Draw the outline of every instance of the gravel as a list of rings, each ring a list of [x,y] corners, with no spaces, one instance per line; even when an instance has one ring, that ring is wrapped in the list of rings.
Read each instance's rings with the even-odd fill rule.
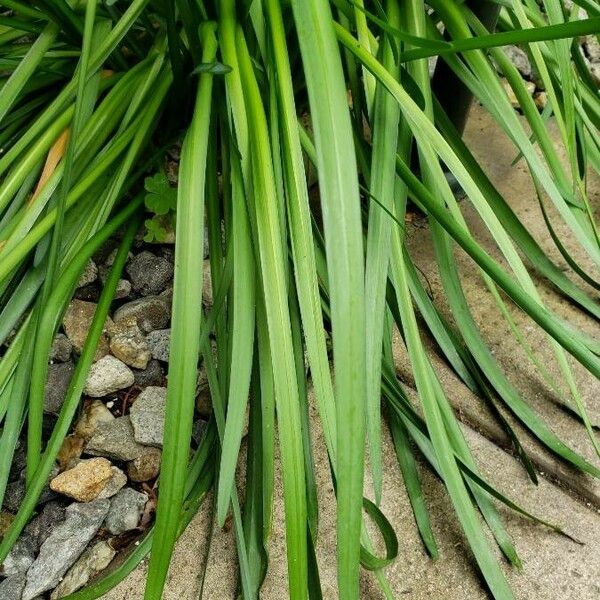
[[[167,388],[162,387],[150,386],[145,389],[137,398],[130,408],[130,416],[134,431],[135,440],[140,443],[149,446],[162,447],[163,442],[165,409]]]
[[[131,317],[117,322],[114,326],[110,333],[110,349],[113,355],[129,366],[140,369],[145,369],[151,357],[151,351],[145,338],[138,326],[135,318]]]
[[[52,346],[50,354],[50,362],[66,362],[70,359],[73,348],[72,343],[66,335],[62,333],[58,333],[55,337]]]
[[[50,597],[51,600],[57,600],[74,592],[86,585],[90,579],[107,567],[114,557],[116,553],[106,541],[99,541],[85,550],[79,559],[69,570],[58,586],[55,588]]]
[[[169,305],[165,298],[158,296],[148,296],[124,304],[115,311],[114,316],[114,321],[117,322],[134,318],[142,332],[148,333],[157,329],[162,329],[168,324],[170,316],[169,311]]]
[[[72,344],[75,351],[80,354],[83,348],[97,305],[94,303],[75,299],[69,305],[63,319],[63,326],[66,334]],[[99,340],[94,359],[98,360],[109,353],[109,347],[107,331],[112,327],[112,321],[108,317],[104,326],[104,331]]]
[[[171,328],[167,329],[163,329],[150,332],[146,337],[146,342],[154,359],[164,362],[169,362],[169,355],[171,335]]]
[[[137,442],[134,437],[134,431],[129,416],[122,416],[115,419],[109,422],[104,422],[100,424],[85,447],[85,452],[91,455],[100,456],[119,461],[130,461],[136,459],[144,453],[145,447]]]
[[[105,526],[110,533],[117,535],[136,528],[138,524],[148,498],[146,494],[128,487],[119,491],[111,501],[110,509],[106,517]]]
[[[113,474],[110,461],[104,458],[99,457],[80,461],[74,468],[63,472],[53,479],[50,483],[50,488],[58,493],[68,496],[79,502],[89,502],[97,498],[104,489],[111,478]]]
[[[64,575],[82,553],[102,524],[110,507],[110,502],[106,500],[96,500],[89,503],[73,503],[66,510],[66,517],[64,522],[57,526],[42,544],[38,557],[27,572],[27,581],[23,595],[23,600],[32,600],[37,596],[56,587]]]
[[[126,271],[132,284],[133,290],[145,296],[159,293],[164,290],[173,277],[174,268],[171,262],[165,258],[147,251],[143,251],[134,257],[126,266]]]
[[[131,369],[124,363],[113,356],[107,355],[102,358],[92,365],[85,386],[84,392],[88,395],[94,397],[103,397],[119,390],[127,388],[133,385],[135,380]]]
[[[75,369],[74,363],[71,361],[49,365],[44,401],[44,411],[47,413],[58,415],[65,399],[68,387]]]

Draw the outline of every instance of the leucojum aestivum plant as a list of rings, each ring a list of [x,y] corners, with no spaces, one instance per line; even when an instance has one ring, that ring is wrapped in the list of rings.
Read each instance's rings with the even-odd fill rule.
[[[424,457],[444,484],[485,585],[496,600],[513,598],[492,544],[517,568],[521,563],[497,509],[499,504],[524,512],[482,478],[433,367],[427,335],[461,379],[480,398],[502,406],[549,451],[576,469],[600,478],[600,470],[565,444],[517,391],[487,345],[469,309],[453,250],[463,249],[515,333],[515,345],[524,341],[506,306],[514,305],[545,331],[561,376],[565,398],[598,454],[600,448],[571,371],[573,358],[597,378],[600,374],[599,344],[547,309],[533,276],[540,276],[582,311],[600,320],[600,305],[586,290],[599,287],[600,239],[587,185],[587,172],[600,170],[600,101],[597,82],[577,39],[600,33],[600,7],[596,0],[462,2],[458,0],[218,0],[7,0],[0,2],[0,418],[0,500],[4,497],[17,444],[26,444],[26,494],[0,544],[1,564],[30,520],[82,401],[82,391],[133,239],[145,222],[146,241],[163,240],[167,228],[175,230],[175,265],[164,441],[155,520],[119,565],[67,598],[85,600],[101,597],[149,555],[146,600],[161,598],[175,541],[214,489],[214,517],[220,527],[231,517],[237,549],[240,595],[257,599],[269,562],[276,459],[283,480],[289,597],[295,600],[322,597],[314,548],[319,544],[317,491],[311,454],[307,389],[311,387],[328,454],[337,504],[337,565],[339,598],[358,599],[360,568],[372,570],[390,598],[384,570],[398,554],[397,536],[379,507],[382,494],[382,415],[390,428],[422,543],[433,559],[438,555],[414,457]],[[430,77],[428,65],[433,57],[484,107],[510,138],[537,189],[550,234],[570,267],[569,274],[551,261],[477,163]],[[44,427],[43,402],[51,345],[85,264],[104,243],[117,235],[120,244],[59,415],[50,432]],[[403,241],[406,207],[427,217],[451,324],[431,299]],[[207,375],[214,410],[198,448],[189,457],[198,362]],[[541,112],[502,47],[517,44],[526,51],[548,100]],[[455,179],[485,225],[503,260],[494,259],[470,232],[450,183]],[[405,343],[418,395],[410,398],[396,374],[390,345],[395,327]],[[204,235],[208,240],[214,303],[202,310]],[[165,151],[181,142],[177,187],[170,186],[163,170]],[[247,413],[249,429],[244,495],[237,494],[236,473]],[[536,471],[509,424],[504,422],[516,456],[534,481]],[[483,3],[498,9],[494,27],[479,16]],[[548,135],[548,118],[555,122],[565,161]],[[379,556],[368,534],[375,525],[386,551]],[[584,267],[571,256],[574,245],[588,257]],[[568,244],[555,231],[557,219],[569,232]],[[517,97],[521,115],[514,110],[504,85]],[[365,470],[372,485],[364,498]],[[532,348],[528,357],[541,369]]]

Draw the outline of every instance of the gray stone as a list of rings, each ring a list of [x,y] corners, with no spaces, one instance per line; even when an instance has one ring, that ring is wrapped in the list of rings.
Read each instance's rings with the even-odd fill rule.
[[[20,477],[23,470],[27,464],[26,447],[25,440],[19,439],[14,453],[13,455],[11,467],[8,481],[11,482],[16,480]]]
[[[87,548],[76,563],[71,567],[60,583],[54,590],[50,596],[51,600],[57,600],[66,596],[76,591],[86,585],[90,579],[103,570],[110,564],[116,553],[106,541],[100,541]]]
[[[29,568],[33,563],[37,552],[39,548],[36,537],[28,535],[24,532],[15,543],[2,564],[0,571],[1,575],[10,577],[19,574],[26,573]]]
[[[95,283],[92,283],[77,289],[74,293],[74,298],[78,300],[95,303],[99,301],[101,291],[99,286]]]
[[[146,341],[147,345],[150,349],[153,358],[163,362],[169,362],[169,356],[171,333],[171,329],[163,329],[150,332],[146,337]]]
[[[521,48],[513,45],[503,47],[503,50],[507,56],[521,74],[521,75],[527,79],[531,77],[532,71],[531,64],[527,55]]]
[[[204,250],[203,254],[204,254],[203,258],[206,259],[209,257],[210,249],[209,244],[209,240],[208,227],[205,226],[204,232],[204,236],[203,240],[204,244]]]
[[[111,501],[110,508],[106,517],[105,526],[111,534],[117,535],[136,528],[138,524],[148,498],[146,494],[135,490],[131,488],[124,488],[117,493]]]
[[[158,329],[164,328],[169,323],[169,307],[168,303],[165,299],[158,296],[148,296],[127,303],[118,308],[114,314],[114,320],[117,322],[134,317],[141,330],[145,333]]]
[[[69,305],[63,319],[63,326],[66,334],[77,353],[81,353],[97,306],[95,303],[75,299]],[[94,358],[94,360],[98,360],[109,353],[109,347],[107,331],[112,327],[112,321],[108,317],[105,322],[103,332],[100,337]]]
[[[44,401],[44,411],[47,413],[58,415],[65,399],[67,390],[75,368],[73,361],[65,362],[48,365],[48,373]]]
[[[85,453],[97,456],[102,456],[120,461],[131,461],[138,457],[145,451],[145,447],[137,442],[134,437],[134,431],[129,416],[123,416],[115,419],[109,422],[104,422],[100,424],[85,447]]]
[[[50,353],[50,362],[66,362],[70,359],[73,347],[68,337],[64,333],[59,333],[55,336]]]
[[[110,332],[110,348],[113,355],[129,366],[140,369],[145,369],[151,357],[151,352],[148,344],[137,324],[136,318],[131,318],[118,321]]]
[[[126,266],[126,271],[132,284],[133,290],[146,296],[159,293],[164,290],[173,277],[173,266],[171,262],[164,258],[147,251],[143,251],[132,259]]]
[[[160,469],[160,463],[162,454],[159,449],[151,447],[146,447],[145,452],[129,463],[127,469],[127,474],[132,481],[139,482],[145,482],[154,479],[158,476]]]
[[[110,502],[106,500],[96,500],[87,504],[77,503],[71,504],[66,510],[66,517],[64,522],[57,526],[42,544],[38,557],[27,572],[27,582],[23,595],[23,600],[32,600],[37,596],[57,586],[61,578],[74,563],[101,526],[110,508]]]
[[[25,573],[34,561],[37,554],[44,540],[49,534],[60,522],[64,520],[65,510],[63,506],[56,502],[49,502],[44,507],[41,513],[32,519],[32,520],[25,528],[4,561],[0,573],[5,576],[12,576],[21,573]]]
[[[5,493],[3,507],[14,513],[18,512],[25,494],[26,488],[25,478],[26,476],[24,469],[20,474],[19,479],[8,484]],[[50,490],[48,483],[43,490],[38,501],[38,505],[44,504],[57,497],[56,493]],[[55,464],[49,477],[48,482],[57,475],[59,471],[59,467]]]
[[[130,417],[134,432],[134,436],[137,442],[146,445],[158,447],[162,447],[163,442],[165,409],[167,389],[163,387],[150,386],[143,391],[135,400],[130,409]]]
[[[111,477],[104,488],[97,497],[101,499],[111,498],[127,484],[127,477],[123,471],[116,466],[112,466],[111,469],[112,472]]]
[[[0,598],[3,600],[21,600],[22,595],[26,582],[26,577],[24,573],[19,573],[8,578],[0,582]]]
[[[95,282],[98,276],[98,268],[94,261],[90,259],[87,263],[81,275],[76,288],[81,288]]]
[[[107,355],[102,358],[92,365],[86,383],[84,391],[87,395],[94,397],[104,397],[116,391],[129,387],[134,384],[134,377],[130,368],[121,361],[113,356]]]
[[[131,295],[132,289],[132,285],[128,280],[124,279],[119,279],[115,292],[114,299],[123,299],[127,298]]]
[[[136,385],[143,388],[148,386],[157,385],[161,385],[165,382],[165,377],[163,369],[159,361],[153,359],[148,362],[146,369],[142,370],[133,369],[135,381]]]
[[[198,419],[193,423],[192,434],[192,438],[197,445],[199,445],[204,434],[207,426],[207,422],[202,419]]]

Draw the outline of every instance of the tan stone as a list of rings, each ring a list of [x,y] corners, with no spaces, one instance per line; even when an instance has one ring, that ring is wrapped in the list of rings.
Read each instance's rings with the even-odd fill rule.
[[[145,482],[156,478],[159,474],[161,457],[162,453],[160,449],[152,447],[148,447],[139,457],[128,463],[127,469],[127,473],[130,479],[136,482]]]
[[[50,488],[56,492],[70,497],[80,502],[89,502],[97,498],[113,475],[110,461],[104,458],[93,458],[80,461],[75,467],[60,474],[50,481]]]
[[[4,511],[0,511],[0,539],[5,535],[12,523],[14,519],[14,515],[8,512]]]
[[[95,303],[74,299],[69,305],[63,319],[63,327],[76,352],[80,354],[84,346],[91,323],[97,306]],[[105,324],[103,332],[99,340],[94,359],[96,361],[109,353],[109,345],[107,332],[113,325],[111,318],[107,318]]]
[[[85,440],[89,440],[98,427],[100,423],[114,420],[114,416],[106,406],[106,405],[99,400],[93,400],[85,405],[84,411],[75,428],[75,434]]]
[[[76,464],[82,453],[84,444],[84,440],[80,437],[76,435],[69,435],[64,440],[57,457],[60,469],[64,470],[73,468]]]
[[[134,316],[120,321],[113,326],[109,332],[110,338],[110,349],[113,355],[129,366],[139,369],[145,369],[151,357],[151,352],[144,336],[138,326],[137,321]]]

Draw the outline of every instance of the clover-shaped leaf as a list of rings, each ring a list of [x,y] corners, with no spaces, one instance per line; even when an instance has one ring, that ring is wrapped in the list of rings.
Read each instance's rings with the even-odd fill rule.
[[[146,232],[144,236],[144,241],[148,243],[157,242],[164,242],[166,238],[167,232],[157,218],[154,218],[145,220]]]
[[[145,196],[145,204],[148,210],[158,215],[164,215],[169,213],[169,211],[176,209],[177,201],[177,192],[176,188],[171,187],[164,173],[158,173],[145,179],[145,188],[147,192]]]

